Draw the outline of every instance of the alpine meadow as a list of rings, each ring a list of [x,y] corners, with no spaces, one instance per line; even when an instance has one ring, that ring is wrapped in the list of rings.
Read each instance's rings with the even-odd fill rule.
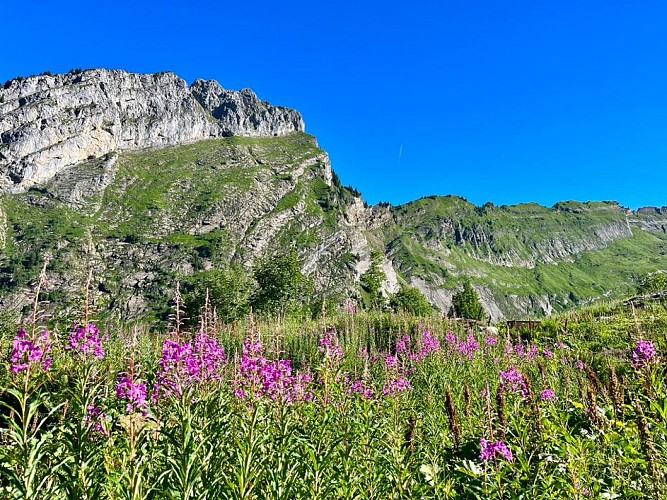
[[[562,201],[554,204],[476,205],[459,196],[427,196],[403,204],[369,203],[335,171],[298,111],[263,101],[251,89],[229,90],[214,80],[187,82],[171,72],[141,74],[120,70],[75,70],[10,79],[0,89],[0,461],[0,498],[17,499],[515,499],[662,499],[667,495],[667,207],[626,208],[613,201]]]

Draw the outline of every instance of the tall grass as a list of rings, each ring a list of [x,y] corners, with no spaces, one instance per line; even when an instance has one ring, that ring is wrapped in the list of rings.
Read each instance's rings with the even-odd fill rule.
[[[660,352],[664,347],[664,330],[635,331],[624,339],[627,357],[604,358],[589,349],[597,344],[584,336],[536,333],[536,344],[482,333],[438,317],[423,318],[378,314],[342,314],[322,320],[244,321],[224,326],[208,320],[190,332],[178,324],[161,333],[147,330],[80,326],[64,332],[27,327],[23,345],[11,335],[0,340],[5,362],[0,370],[0,498],[174,499],[279,498],[661,498],[665,493],[667,418],[667,392]],[[645,347],[632,359],[637,340],[653,341],[657,354]]]

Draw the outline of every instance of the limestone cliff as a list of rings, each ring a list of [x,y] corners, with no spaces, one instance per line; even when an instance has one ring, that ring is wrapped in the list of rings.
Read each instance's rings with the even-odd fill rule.
[[[43,75],[9,81],[0,90],[0,192],[21,192],[33,185],[47,181],[68,166],[114,152],[188,143],[208,138],[233,135],[248,136],[280,136],[305,129],[299,112],[260,101],[248,88],[238,92],[223,89],[217,82],[197,80],[191,87],[174,73],[136,74],[118,70],[95,69],[58,75]]]

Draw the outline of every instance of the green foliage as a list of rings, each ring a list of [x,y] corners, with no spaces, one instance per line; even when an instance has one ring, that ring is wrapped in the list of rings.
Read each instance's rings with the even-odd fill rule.
[[[658,272],[652,273],[643,277],[640,282],[637,289],[638,293],[643,294],[652,294],[667,291],[667,272],[659,271]]]
[[[254,311],[271,315],[279,314],[283,315],[298,311],[303,304],[307,302],[312,291],[312,283],[301,273],[299,260],[294,249],[289,252],[261,259],[256,265],[253,273],[257,287],[251,297],[251,305]]]
[[[12,372],[0,365],[0,489],[2,498],[167,499],[307,498],[468,499],[500,500],[505,499],[664,498],[667,491],[667,387],[664,368],[659,361],[638,369],[625,357],[603,356],[588,349],[589,344],[578,336],[565,337],[566,347],[555,346],[551,338],[525,348],[532,356],[520,355],[497,338],[495,342],[445,318],[361,312],[328,317],[325,338],[320,320],[244,320],[210,329],[211,338],[225,347],[227,362],[219,365],[213,378],[188,386],[178,395],[160,395],[142,411],[131,411],[115,395],[119,377],[128,374],[146,383],[149,392],[160,365],[164,333],[141,329],[100,327],[111,335],[104,343],[105,359],[78,359],[59,342],[52,345],[53,364],[48,371]],[[313,381],[304,385],[309,398],[284,398],[279,394],[262,394],[259,386],[244,385],[250,394],[241,397],[236,390],[244,377],[241,363],[234,362],[246,337],[263,344],[262,371],[279,359],[291,359],[292,377],[309,374]],[[553,322],[547,329],[563,330],[583,332],[606,317],[631,319],[629,314],[599,308]],[[667,322],[648,329],[650,317],[666,315],[658,304],[655,310],[636,312],[643,338],[655,340],[658,352],[664,351]],[[502,442],[512,454],[511,461],[498,454],[486,461],[481,456],[480,438]],[[501,385],[500,373],[512,367],[531,391]],[[389,389],[399,376],[409,381],[409,388],[392,394]],[[0,337],[0,352],[11,351],[12,337]],[[469,355],[451,346],[479,344]],[[181,331],[178,341],[192,340],[191,332]],[[627,351],[635,344],[628,338],[619,341]],[[179,365],[180,382],[187,380],[185,366]],[[388,356],[397,356],[397,366],[388,366]],[[320,350],[325,345],[340,346],[339,350]],[[372,391],[364,395],[355,391],[360,387]],[[577,367],[576,359],[587,364],[584,370]],[[254,357],[244,367],[252,372]],[[548,388],[553,396],[541,397]]]
[[[465,279],[463,282],[463,288],[452,297],[452,309],[449,314],[456,317],[461,318],[477,320],[483,320],[485,316],[484,310],[479,300],[479,298],[476,292],[471,285],[469,280]]]
[[[248,272],[240,267],[230,266],[224,268],[202,271],[196,274],[188,280],[190,291],[185,294],[185,303],[190,317],[196,319],[205,305],[207,292],[210,310],[215,310],[218,318],[224,322],[230,322],[246,315],[249,311],[251,294],[253,290],[253,282]]]
[[[398,292],[390,297],[390,305],[394,311],[408,313],[416,315],[427,316],[433,311],[433,308],[421,291],[415,287],[402,283]]]
[[[380,310],[384,308],[386,300],[382,292],[382,283],[386,280],[386,276],[382,268],[382,261],[383,257],[381,252],[373,251],[370,256],[371,262],[370,266],[366,272],[364,272],[360,278],[360,284],[364,293],[363,295],[366,308],[374,310]]]

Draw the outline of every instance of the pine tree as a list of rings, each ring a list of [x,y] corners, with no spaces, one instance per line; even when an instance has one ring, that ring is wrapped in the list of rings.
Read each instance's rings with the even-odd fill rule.
[[[463,282],[463,289],[455,294],[452,299],[452,308],[450,311],[449,315],[461,318],[476,320],[483,320],[485,316],[483,307],[479,301],[479,297],[474,289],[471,285],[469,280],[465,279]]]

